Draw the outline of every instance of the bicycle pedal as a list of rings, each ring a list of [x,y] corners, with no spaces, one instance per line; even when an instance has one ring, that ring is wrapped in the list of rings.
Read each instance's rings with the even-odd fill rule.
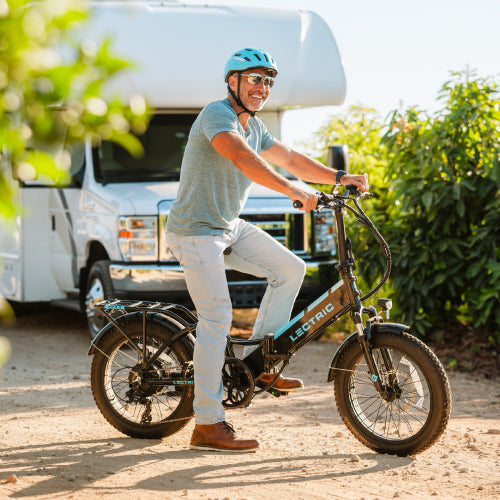
[[[288,396],[289,392],[280,391],[272,387],[266,391],[275,397]]]

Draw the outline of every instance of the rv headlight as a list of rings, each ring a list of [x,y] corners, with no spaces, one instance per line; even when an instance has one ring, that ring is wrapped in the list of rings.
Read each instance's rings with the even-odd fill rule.
[[[335,219],[333,213],[330,211],[314,212],[315,244],[315,254],[335,254]]]
[[[118,240],[123,259],[126,261],[146,261],[157,260],[158,237],[157,226],[157,217],[149,216],[141,217],[119,217],[119,231]]]

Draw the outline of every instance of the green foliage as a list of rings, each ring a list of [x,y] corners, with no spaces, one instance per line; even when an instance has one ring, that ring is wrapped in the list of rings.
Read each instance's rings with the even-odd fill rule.
[[[26,0],[0,0],[0,154],[0,201],[0,215],[10,217],[17,211],[12,202],[12,187],[7,182],[11,164],[14,175],[25,181],[40,175],[48,176],[57,181],[63,180],[69,168],[69,153],[60,150],[54,155],[54,145],[64,140],[66,149],[89,136],[95,144],[103,139],[119,142],[136,155],[142,152],[141,144],[131,132],[142,133],[147,125],[147,107],[142,96],[135,96],[126,107],[118,99],[104,100],[101,96],[104,84],[118,72],[128,67],[128,63],[112,54],[110,41],[104,41],[100,46],[85,40],[77,41],[87,14],[86,3],[78,0],[44,0],[38,3],[31,3]]]
[[[364,202],[363,206],[374,218],[375,223],[384,226],[390,217],[391,209],[390,202],[383,194],[386,190],[384,183],[384,173],[386,169],[386,157],[385,148],[380,145],[384,127],[381,119],[375,110],[360,106],[351,106],[343,115],[333,117],[316,133],[313,142],[306,144],[309,150],[315,150],[315,155],[320,162],[327,163],[328,146],[338,144],[346,144],[349,148],[348,170],[353,173],[367,173],[370,184],[370,191],[374,194],[374,198]],[[349,236],[353,242],[357,263],[358,272],[369,287],[381,273],[385,262],[376,239],[368,229],[354,222],[352,218],[347,217],[346,222],[349,226]],[[315,185],[319,191],[329,192],[331,186]]]
[[[468,291],[465,298],[470,313],[474,320],[474,327],[496,328],[496,338],[500,343],[500,237],[498,229],[500,225],[500,199],[498,195],[491,203],[485,207],[486,215],[481,225],[471,240],[470,248],[472,261],[467,270],[466,277],[472,285]]]
[[[365,209],[389,242],[393,256],[392,284],[398,308],[403,312],[403,321],[412,323],[419,333],[465,319],[495,334],[496,341],[500,343],[500,208],[499,185],[500,101],[496,83],[488,78],[477,78],[469,72],[453,73],[451,80],[445,83],[440,92],[442,109],[431,115],[414,108],[393,112],[385,125],[367,118],[373,116],[371,110],[352,108],[347,117],[334,118],[331,123],[319,130],[314,147],[322,152],[320,159],[326,160],[327,145],[344,142],[351,148],[351,172],[368,172],[372,191],[377,195],[370,205],[364,202]],[[370,284],[374,281],[373,269],[380,269],[380,252],[363,228],[353,235],[355,253],[361,274]]]
[[[498,231],[485,223],[488,217],[495,219],[495,202],[499,187],[499,157],[500,121],[498,91],[495,83],[487,79],[471,79],[469,73],[457,73],[452,80],[444,85],[441,92],[444,108],[431,117],[412,108],[404,113],[394,113],[383,141],[389,152],[387,179],[395,197],[400,203],[397,226],[391,225],[391,236],[399,243],[394,253],[394,286],[398,293],[399,302],[409,321],[424,319],[425,323],[417,322],[416,327],[422,331],[426,324],[437,325],[457,321],[467,304],[476,324],[492,326],[495,297],[484,294],[484,287],[490,288],[495,285],[485,276],[479,277],[481,266],[484,274],[487,267],[492,267],[491,277],[495,274],[494,233]],[[472,307],[470,298],[479,293],[485,305],[490,304],[491,309]]]

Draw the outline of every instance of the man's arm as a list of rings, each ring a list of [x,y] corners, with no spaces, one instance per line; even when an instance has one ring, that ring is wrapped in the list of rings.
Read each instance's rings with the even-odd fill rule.
[[[262,157],[266,160],[282,167],[290,173],[303,180],[320,184],[335,184],[337,171],[329,168],[317,161],[293,150],[276,141],[274,145],[266,151],[262,153]],[[357,175],[345,174],[340,181],[342,185],[352,184],[356,185],[362,193],[369,190],[367,178],[363,175]]]
[[[252,150],[239,134],[235,132],[220,132],[213,137],[212,141],[212,145],[216,151],[229,160],[246,176],[251,180],[257,183],[288,196],[292,201],[299,200],[302,204],[302,210],[308,212],[316,208],[317,202],[317,195],[296,187],[291,182],[268,165],[256,152]]]

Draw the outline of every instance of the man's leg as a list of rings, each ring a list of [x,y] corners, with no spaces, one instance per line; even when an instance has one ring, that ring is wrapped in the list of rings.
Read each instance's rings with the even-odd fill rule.
[[[265,277],[268,281],[268,285],[260,307],[251,338],[255,339],[264,337],[268,333],[275,332],[289,321],[294,302],[300,289],[305,273],[305,262],[265,232],[249,223],[241,221],[235,233],[235,240],[231,243],[232,253],[225,258],[226,264],[234,269],[259,277]],[[244,357],[251,352],[251,348],[247,348],[244,353]]]
[[[227,337],[230,331],[232,316],[232,310],[225,273],[223,251],[227,244],[223,238],[208,236],[181,236],[177,238],[180,245],[172,249],[182,265],[187,286],[198,315],[197,335],[194,352],[195,382],[195,393],[194,406],[197,424],[211,424],[224,421],[225,413],[222,404],[222,381],[221,376]]]
[[[222,403],[223,392],[222,381],[222,370],[226,344],[232,321],[232,309],[226,279],[223,251],[228,245],[227,238],[208,236],[180,236],[167,233],[167,243],[183,267],[187,287],[197,311],[198,321],[194,355],[194,371],[195,391],[194,406],[196,424],[191,443],[192,448],[237,451],[254,451],[258,446],[258,441],[237,439],[233,429],[225,423],[225,413]]]

